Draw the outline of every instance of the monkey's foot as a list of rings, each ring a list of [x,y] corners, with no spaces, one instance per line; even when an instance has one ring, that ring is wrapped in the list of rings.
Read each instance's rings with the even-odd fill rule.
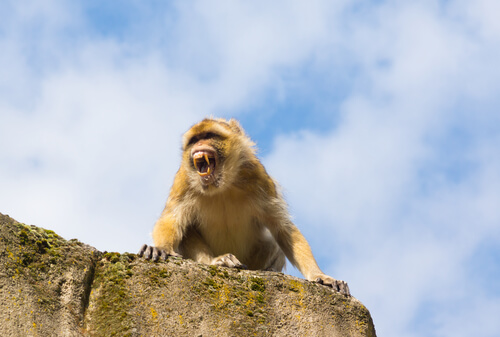
[[[337,280],[329,276],[325,275],[320,275],[315,278],[313,282],[315,282],[332,288],[342,294],[348,296],[350,296],[350,291],[347,282],[341,280]]]
[[[223,266],[233,268],[237,268],[246,269],[247,267],[243,264],[232,254],[228,253],[217,257],[212,260],[210,264],[212,265]]]
[[[168,256],[180,257],[182,258],[183,257],[179,254],[173,251],[167,252],[167,251],[153,246],[149,246],[145,243],[141,248],[138,254],[139,257],[143,257],[147,260],[157,261],[160,259],[164,262]]]

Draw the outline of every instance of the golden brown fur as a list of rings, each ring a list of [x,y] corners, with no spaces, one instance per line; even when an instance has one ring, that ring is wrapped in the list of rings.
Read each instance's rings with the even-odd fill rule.
[[[153,230],[153,239],[155,247],[143,246],[139,254],[155,260],[160,257],[164,258],[169,255],[186,257],[202,263],[220,265],[230,267],[247,267],[251,269],[269,269],[281,271],[285,265],[285,255],[301,272],[308,280],[331,286],[349,296],[349,289],[345,282],[336,280],[324,274],[319,268],[312,254],[309,244],[290,219],[285,201],[277,190],[276,185],[256,156],[254,144],[235,120],[206,119],[189,129],[183,137],[183,152],[182,163],[176,176],[164,210]]]

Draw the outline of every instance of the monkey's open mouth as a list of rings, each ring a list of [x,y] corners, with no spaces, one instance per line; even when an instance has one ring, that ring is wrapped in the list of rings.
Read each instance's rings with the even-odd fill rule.
[[[198,174],[202,177],[207,177],[211,175],[215,170],[216,162],[214,153],[207,151],[198,151],[193,154],[193,161],[194,165],[197,170]]]

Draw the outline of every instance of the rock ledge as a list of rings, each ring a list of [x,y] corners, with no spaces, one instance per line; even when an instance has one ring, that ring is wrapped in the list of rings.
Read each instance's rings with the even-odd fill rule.
[[[231,269],[204,265],[188,260],[169,258],[166,262],[154,263],[137,258],[136,254],[103,253],[76,240],[65,240],[52,231],[22,224],[0,213],[0,331],[1,336],[270,336],[376,336],[370,313],[356,298],[343,296],[326,287],[280,273]]]

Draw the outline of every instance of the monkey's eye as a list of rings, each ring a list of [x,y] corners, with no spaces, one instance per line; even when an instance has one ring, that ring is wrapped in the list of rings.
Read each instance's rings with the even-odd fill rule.
[[[187,145],[190,146],[188,145],[192,145],[199,141],[199,138],[195,136],[193,137],[189,140],[189,141]]]
[[[209,139],[219,138],[221,137],[217,134],[212,132],[208,132],[200,134],[192,137],[189,141],[187,145],[192,145],[196,143],[200,140]]]

